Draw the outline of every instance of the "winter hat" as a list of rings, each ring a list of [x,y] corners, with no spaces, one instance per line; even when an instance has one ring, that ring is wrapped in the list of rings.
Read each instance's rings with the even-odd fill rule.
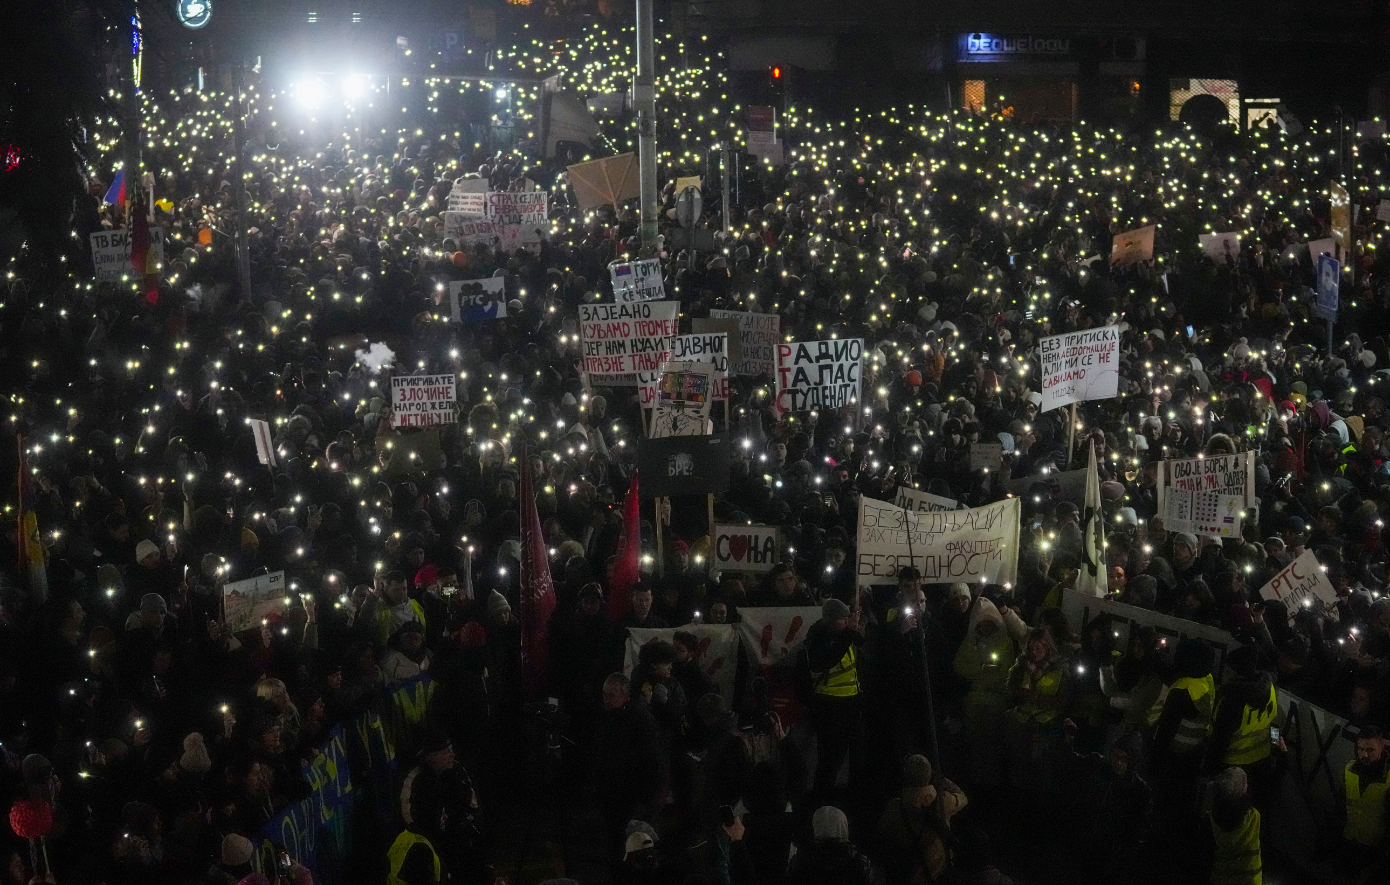
[[[908,756],[904,763],[903,774],[903,787],[909,789],[917,789],[931,784],[933,773],[931,763],[926,757],[919,754]]]
[[[822,806],[813,815],[812,821],[813,837],[818,840],[831,840],[843,842],[847,842],[849,834],[847,818],[841,810],[832,806]]]
[[[650,824],[639,820],[631,820],[627,826],[626,833],[624,855],[624,861],[633,853],[655,848],[657,840],[657,834]]]
[[[199,732],[192,732],[185,737],[182,742],[183,752],[179,760],[179,767],[188,772],[199,775],[207,773],[212,767],[211,760],[205,745],[204,738]]]
[[[973,595],[968,584],[962,582],[958,582],[951,585],[948,594],[951,599],[960,597],[969,598]]]
[[[142,596],[139,604],[139,608],[142,613],[152,613],[162,615],[167,614],[167,605],[163,597],[156,592],[147,593]]]
[[[1198,541],[1194,533],[1183,532],[1177,534],[1173,542],[1175,548],[1180,545],[1188,547],[1195,555],[1198,549]]]
[[[496,590],[492,590],[489,595],[486,602],[487,612],[489,617],[495,619],[499,618],[503,612],[511,612],[511,606],[506,597]]]
[[[135,556],[137,562],[140,562],[152,555],[159,556],[159,551],[158,545],[147,539],[139,542],[136,547]]]
[[[250,864],[254,851],[253,845],[248,838],[236,833],[231,833],[223,838],[221,846],[221,865],[229,867],[238,867]]]
[[[826,600],[822,605],[822,619],[830,621],[843,617],[848,617],[850,614],[850,609],[846,604],[838,599],[832,597]]]

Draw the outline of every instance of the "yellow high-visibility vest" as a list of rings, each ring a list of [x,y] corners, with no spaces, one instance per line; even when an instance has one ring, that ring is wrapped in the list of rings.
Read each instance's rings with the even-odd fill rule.
[[[1182,753],[1189,752],[1198,748],[1205,740],[1210,733],[1214,708],[1214,681],[1211,673],[1201,678],[1184,677],[1174,681],[1169,693],[1182,691],[1187,693],[1198,711],[1196,717],[1184,717],[1180,722],[1172,741],[1172,751]]]
[[[836,665],[824,673],[816,683],[815,693],[831,697],[853,697],[859,694],[859,683],[857,671],[857,658],[856,649],[851,645]]]
[[[1269,730],[1277,714],[1277,696],[1274,688],[1271,684],[1268,702],[1259,708],[1252,708],[1248,704],[1244,706],[1240,727],[1231,738],[1225,752],[1223,763],[1228,766],[1238,766],[1254,764],[1268,757],[1271,751],[1271,742],[1269,738]]]
[[[1262,885],[1262,867],[1260,833],[1260,813],[1252,807],[1247,809],[1244,819],[1230,832],[1222,830],[1210,815],[1209,820],[1215,843],[1215,851],[1213,865],[1209,880],[1214,885]]]
[[[1385,828],[1385,801],[1387,791],[1390,787],[1390,768],[1381,781],[1367,782],[1358,776],[1353,769],[1355,763],[1348,763],[1344,770],[1346,801],[1346,820],[1343,836],[1349,841],[1368,846],[1378,845],[1384,836]]]
[[[442,864],[439,856],[427,838],[405,829],[398,836],[388,850],[388,858],[389,868],[387,885],[406,885],[399,876],[407,856],[414,845],[423,843],[429,850],[433,860],[433,871],[431,882],[440,883],[442,879]]]

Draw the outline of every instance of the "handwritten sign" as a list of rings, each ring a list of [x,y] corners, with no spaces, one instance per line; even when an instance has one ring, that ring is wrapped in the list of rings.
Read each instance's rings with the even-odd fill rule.
[[[454,239],[461,247],[478,243],[489,244],[498,236],[496,225],[492,221],[458,212],[445,212],[443,237]]]
[[[638,373],[657,373],[668,358],[671,338],[677,334],[679,303],[672,301],[647,301],[643,302],[604,304],[583,304],[579,306],[581,343],[583,354],[583,369],[592,377],[616,384],[638,384]]]
[[[130,233],[125,230],[93,231],[90,238],[96,280],[100,282],[119,282],[125,277],[135,277],[141,274],[131,264]],[[159,273],[164,261],[163,230],[159,228],[150,228],[151,245],[144,272],[151,275]]]
[[[394,376],[391,383],[392,426],[396,428],[407,427],[425,427],[455,423],[456,375],[428,375]]]
[[[947,510],[957,510],[960,502],[906,486],[899,486],[895,496],[894,505],[917,512],[929,512]]]
[[[1119,326],[1108,326],[1100,328],[1040,338],[1042,411],[1081,402],[1117,397],[1118,388],[1118,364]]]
[[[776,349],[779,343],[780,316],[776,314],[767,314],[715,309],[710,310],[710,319],[736,319],[739,323],[740,352],[733,355],[730,370],[733,375],[755,376],[760,375],[773,376],[776,371]]]
[[[1306,550],[1303,554],[1285,567],[1260,589],[1260,596],[1267,600],[1278,600],[1284,602],[1291,617],[1302,607],[1321,606],[1334,606],[1338,600],[1335,588],[1328,579],[1323,568],[1311,550]]]
[[[1156,226],[1150,225],[1139,229],[1114,235],[1110,260],[1111,266],[1124,266],[1154,259],[1154,242]]]
[[[1230,455],[1216,455],[1195,459],[1165,461],[1161,464],[1158,502],[1165,529],[1171,532],[1187,532],[1218,537],[1239,537],[1246,507],[1253,503],[1254,461],[1249,452]]]
[[[906,510],[891,503],[862,497],[858,516],[856,574],[861,583],[881,583],[895,578],[901,568],[911,565],[920,570],[924,584],[967,582],[1011,584],[1017,581],[1021,503],[1016,497],[978,508],[920,513]]]
[[[769,572],[781,559],[782,547],[780,529],[772,526],[756,525],[715,525],[714,530],[714,565],[723,570],[756,573]]]
[[[860,391],[863,339],[800,342],[777,345],[778,360],[777,377],[777,407],[783,411],[833,410],[858,401]]]

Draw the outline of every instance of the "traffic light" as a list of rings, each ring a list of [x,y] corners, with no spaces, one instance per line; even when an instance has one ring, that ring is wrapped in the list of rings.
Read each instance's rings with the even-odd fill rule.
[[[783,69],[779,66],[772,66],[769,71],[771,81],[775,85],[779,85],[783,75]]]

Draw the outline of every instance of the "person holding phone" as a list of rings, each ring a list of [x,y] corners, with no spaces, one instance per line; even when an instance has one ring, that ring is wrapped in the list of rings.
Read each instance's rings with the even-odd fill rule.
[[[1274,799],[1277,786],[1277,761],[1272,750],[1284,750],[1283,739],[1277,736],[1278,703],[1272,674],[1258,668],[1258,656],[1254,646],[1246,645],[1231,651],[1226,662],[1235,677],[1221,686],[1213,722],[1208,765],[1223,768],[1237,766],[1244,769],[1249,779],[1252,802],[1265,808]]]

